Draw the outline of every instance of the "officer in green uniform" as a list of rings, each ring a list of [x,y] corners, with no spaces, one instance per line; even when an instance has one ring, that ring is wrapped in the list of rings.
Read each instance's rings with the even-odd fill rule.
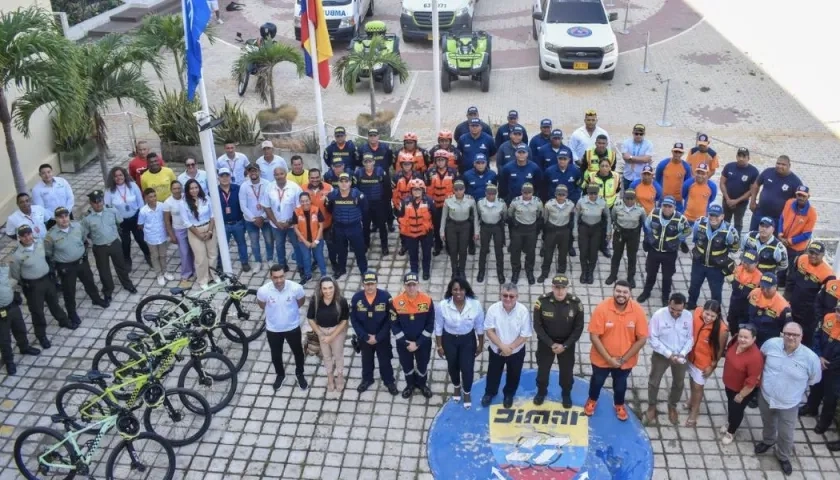
[[[636,287],[635,278],[637,262],[637,257],[641,236],[641,232],[646,216],[644,208],[636,202],[636,193],[633,189],[624,191],[623,202],[614,206],[611,212],[613,228],[613,236],[612,240],[613,250],[610,273],[604,284],[611,285],[617,280],[618,272],[625,246],[627,251],[627,280],[632,289]]]
[[[44,241],[44,245],[47,258],[53,265],[61,281],[65,307],[72,322],[80,325],[81,321],[76,310],[76,280],[80,279],[86,292],[93,304],[106,309],[110,305],[100,297],[88,260],[85,242],[87,235],[86,228],[78,222],[70,221],[69,212],[65,207],[58,207],[55,212],[56,225],[49,230]]]
[[[102,292],[104,297],[104,301],[110,303],[114,289],[114,283],[109,264],[113,263],[119,279],[124,289],[133,294],[138,292],[129,277],[130,270],[124,259],[119,234],[119,226],[122,221],[119,214],[114,208],[105,206],[103,202],[104,194],[101,190],[95,190],[88,195],[91,208],[81,222],[93,245],[94,257],[103,287]]]
[[[599,251],[603,238],[602,229],[606,229],[608,237],[611,233],[611,219],[608,207],[604,198],[599,197],[599,188],[595,185],[589,185],[586,191],[586,195],[580,198],[575,208],[575,219],[573,236],[578,239],[580,250],[581,271],[580,282],[584,284],[594,284],[594,271],[596,267]]]
[[[555,198],[548,200],[544,206],[544,213],[545,223],[543,233],[543,245],[544,251],[541,274],[537,281],[542,284],[549,275],[555,247],[558,253],[557,274],[565,274],[567,266],[567,259],[571,242],[571,219],[574,212],[574,203],[568,199],[568,186],[561,184],[555,188]]]
[[[488,263],[487,259],[490,249],[491,240],[494,246],[496,270],[499,284],[505,284],[504,267],[504,256],[505,234],[504,226],[507,214],[507,206],[504,201],[498,198],[498,187],[493,184],[487,184],[485,193],[485,197],[479,200],[477,207],[480,227],[479,228],[480,247],[479,258],[479,269],[476,282],[483,283],[485,276],[485,270]]]
[[[30,345],[28,341],[26,329],[22,313],[19,307],[20,299],[13,289],[14,282],[10,279],[9,265],[4,264],[0,266],[0,356],[9,376],[15,375],[17,371],[10,339],[13,335],[22,355],[40,355],[40,350]]]
[[[475,198],[465,194],[465,184],[461,179],[454,181],[454,194],[447,197],[444,201],[441,223],[441,229],[450,259],[452,271],[452,278],[459,277],[466,279],[466,267],[468,248],[471,238],[471,232],[478,232],[478,216]]]
[[[536,247],[538,233],[542,228],[544,208],[541,200],[534,196],[534,187],[530,182],[522,185],[521,196],[516,197],[511,203],[508,210],[508,219],[511,230],[511,242],[510,247],[512,274],[511,283],[518,283],[521,267],[521,257],[523,250],[525,255],[525,272],[529,285],[537,283],[534,274]]]
[[[36,337],[44,349],[50,348],[51,344],[46,334],[46,320],[44,314],[44,306],[45,302],[53,316],[62,328],[75,329],[79,326],[70,322],[67,315],[58,302],[58,296],[55,284],[49,276],[50,269],[46,259],[44,245],[33,238],[31,226],[23,225],[16,230],[19,244],[13,253],[9,273],[10,277],[21,285],[31,316]]]
[[[584,324],[584,309],[581,300],[568,292],[569,279],[563,275],[556,275],[552,281],[552,291],[539,297],[535,303],[533,311],[533,327],[538,340],[536,360],[538,366],[537,383],[537,392],[533,401],[535,405],[541,405],[547,396],[550,372],[556,358],[558,364],[563,408],[572,408],[571,392],[574,381],[575,345],[583,332]]]

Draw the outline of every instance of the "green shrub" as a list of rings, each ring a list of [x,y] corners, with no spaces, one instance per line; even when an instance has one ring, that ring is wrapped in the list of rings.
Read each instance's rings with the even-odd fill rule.
[[[189,101],[184,92],[171,92],[165,89],[159,93],[160,99],[150,119],[150,126],[156,132],[163,143],[186,145],[196,145],[200,143],[196,119],[194,113],[202,109],[197,96],[193,101]]]
[[[250,117],[246,111],[242,108],[241,103],[232,103],[225,99],[224,105],[221,109],[211,108],[211,115],[217,118],[224,118],[224,123],[213,129],[214,139],[215,143],[221,145],[228,143],[234,143],[240,145],[252,145],[256,144],[260,134],[256,118]]]
[[[55,152],[70,152],[82,147],[89,139],[87,133],[82,129],[79,131],[74,131],[74,127],[58,122],[54,116],[50,120],[54,136],[54,148]]]

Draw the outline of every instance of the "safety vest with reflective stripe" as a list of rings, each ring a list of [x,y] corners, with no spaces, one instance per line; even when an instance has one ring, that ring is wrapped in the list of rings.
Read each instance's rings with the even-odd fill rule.
[[[615,172],[611,172],[611,177],[605,180],[599,177],[596,170],[595,174],[590,172],[585,173],[585,184],[582,190],[585,192],[588,185],[597,185],[599,188],[599,196],[605,199],[608,207],[612,208],[617,198],[618,191],[622,183],[619,174]]]
[[[433,209],[432,200],[425,196],[421,200],[417,201],[413,198],[407,199],[403,201],[399,215],[401,219],[399,223],[401,235],[413,238],[418,238],[427,234],[433,230],[432,215]]]
[[[599,169],[601,159],[595,151],[595,146],[585,151],[582,161],[582,169],[584,173],[589,172],[596,174]],[[606,154],[603,158],[609,159],[611,164],[611,169],[615,172],[616,166],[616,155],[614,150],[608,148]]]
[[[454,182],[457,176],[457,171],[448,167],[443,171],[436,169],[427,173],[427,193],[434,201],[435,207],[439,209],[443,207],[444,200],[454,193]]]
[[[733,237],[733,241],[732,245],[727,245],[727,237],[731,227],[723,221],[715,232],[709,238],[710,228],[708,217],[702,217],[697,222],[697,235],[692,254],[693,260],[702,262],[704,266],[723,268],[731,261],[728,253],[734,253],[737,249],[738,243],[737,234]]]
[[[681,242],[679,238],[686,226],[685,218],[679,212],[675,212],[663,229],[663,227],[660,209],[655,209],[651,216],[651,222],[650,226],[652,238],[652,245],[654,249],[660,252],[676,252]]]
[[[760,247],[758,237],[759,234],[756,230],[748,233],[747,239],[745,243],[745,248],[751,248],[757,250],[758,269],[764,272],[774,272],[779,269],[780,265],[775,258],[775,250],[781,246],[779,240],[775,237],[771,237],[768,243]]]

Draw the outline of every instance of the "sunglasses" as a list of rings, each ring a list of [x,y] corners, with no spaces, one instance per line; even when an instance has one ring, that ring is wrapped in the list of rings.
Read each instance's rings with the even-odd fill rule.
[[[643,132],[634,132],[633,135],[636,136],[645,136],[645,133]]]
[[[513,299],[517,298],[517,294],[502,294],[502,297],[505,298],[509,299]]]
[[[797,338],[802,336],[801,334],[792,332],[783,332],[783,336],[791,338]]]
[[[186,163],[185,165],[188,167],[196,166],[196,163]]]

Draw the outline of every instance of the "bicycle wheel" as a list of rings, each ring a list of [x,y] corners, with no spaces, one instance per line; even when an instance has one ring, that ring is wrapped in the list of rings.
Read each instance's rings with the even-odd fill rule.
[[[245,333],[248,343],[259,337],[265,330],[265,324],[263,312],[256,301],[256,289],[248,289],[247,293],[238,299],[231,297],[226,300],[221,313],[221,323],[226,324],[233,324],[239,327]],[[237,338],[227,337],[232,341],[237,341]]]
[[[135,343],[127,338],[130,333],[151,337],[157,347],[159,343],[159,337],[155,334],[155,330],[144,323],[132,321],[124,321],[113,326],[106,334],[106,346],[117,345],[129,348]],[[118,358],[111,356],[112,362],[116,363]]]
[[[151,321],[143,317],[148,314],[152,314],[156,315],[156,320],[150,322],[156,324],[159,328],[173,320],[178,318],[189,311],[189,306],[176,297],[165,295],[152,295],[142,299],[135,308],[136,322],[147,323]]]
[[[210,351],[222,354],[231,360],[237,373],[241,370],[247,360],[249,349],[247,338],[243,331],[238,327],[232,324],[221,324],[208,332],[208,339],[210,343]]]
[[[65,439],[61,433],[53,429],[45,427],[34,427],[26,430],[16,439],[14,446],[14,455],[15,463],[20,473],[28,480],[39,480],[47,478],[59,478],[70,479],[75,477],[75,467],[77,456],[68,443],[61,443]],[[44,462],[40,461],[43,455]]]
[[[159,435],[148,432],[142,432],[136,437],[129,440],[122,440],[111,453],[106,465],[106,478],[110,480],[140,479],[171,480],[174,476],[176,465],[175,453],[171,444]]]
[[[129,348],[118,345],[111,345],[103,348],[96,353],[93,359],[92,368],[106,374],[110,374],[114,383],[120,383],[138,373],[146,373],[147,365],[147,360],[143,360],[136,364],[136,368],[126,369],[121,368],[129,362],[133,363],[142,359],[141,355]]]
[[[55,400],[56,408],[59,414],[74,419],[71,423],[74,430],[80,430],[85,428],[89,425],[103,419],[111,414],[111,404],[103,396],[104,391],[93,386],[81,383],[73,383],[63,386],[58,392]],[[100,431],[91,429],[85,433],[95,434]]]
[[[162,403],[156,407],[147,407],[143,419],[146,430],[159,435],[167,440],[175,447],[185,446],[198,441],[209,428],[212,416],[207,400],[195,391],[184,388],[167,389]]]
[[[210,352],[198,357],[192,358],[184,368],[181,373],[178,380],[178,387],[191,389],[201,394],[210,405],[212,413],[217,413],[229,404],[235,394],[238,382],[234,366],[230,359],[218,353]],[[200,407],[187,402],[186,407],[191,408],[200,409]]]

